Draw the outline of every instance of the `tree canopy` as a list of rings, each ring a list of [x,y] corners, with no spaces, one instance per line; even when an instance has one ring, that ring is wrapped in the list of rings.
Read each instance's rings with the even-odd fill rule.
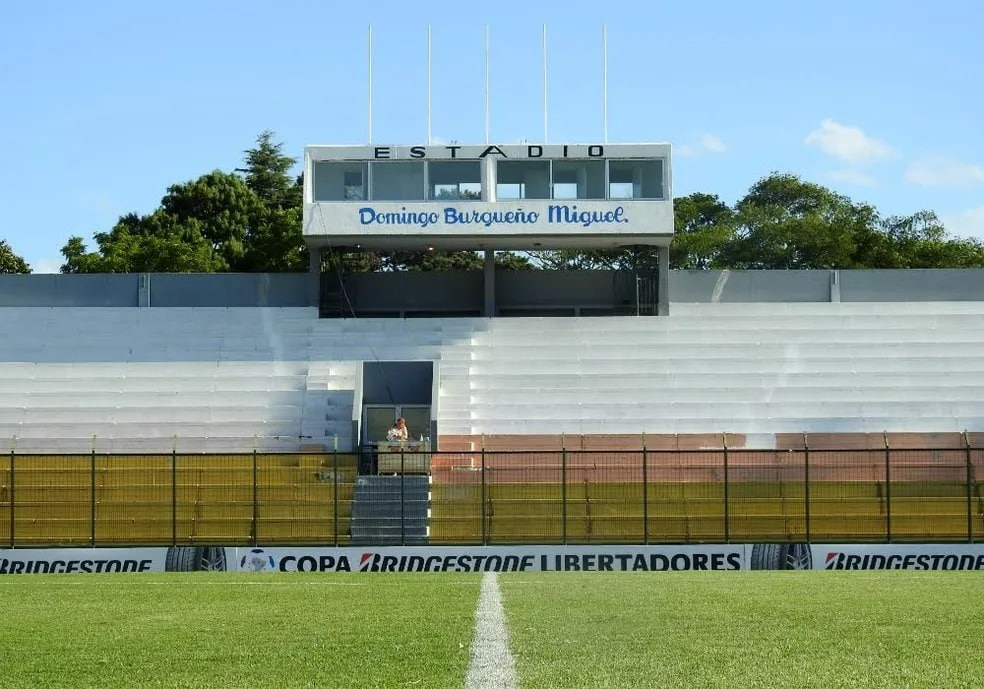
[[[0,274],[27,274],[31,272],[31,268],[25,260],[14,252],[8,243],[4,240],[0,239]]]
[[[72,236],[61,251],[66,261],[61,269],[63,273],[119,272],[285,272],[307,269],[307,253],[303,243],[301,224],[302,180],[289,174],[296,161],[282,153],[283,144],[274,142],[272,132],[266,131],[258,136],[254,147],[245,151],[245,166],[230,173],[216,170],[190,181],[170,186],[157,209],[147,215],[129,214],[120,218],[111,230],[94,234],[97,250],[89,252],[81,237]]]
[[[744,196],[731,206],[713,194],[699,192],[674,199],[675,234],[670,247],[670,267],[681,269],[963,268],[984,266],[984,247],[979,240],[950,236],[935,213],[925,209],[908,216],[881,217],[877,209],[792,174],[773,173],[755,182]],[[168,188],[158,208],[146,215],[131,213],[121,217],[110,230],[94,234],[95,249],[90,251],[81,237],[72,236],[63,248],[65,273],[118,272],[282,272],[306,270],[308,259],[302,236],[302,178],[292,173],[297,160],[285,154],[271,131],[263,131],[244,153],[243,166],[231,172],[216,170]],[[505,269],[618,269],[650,274],[658,269],[657,252],[653,247],[627,247],[614,250],[567,250],[518,253],[496,252],[496,264]],[[403,251],[369,252],[337,247],[323,256],[322,269],[347,271],[478,270],[483,266],[482,255],[467,251]],[[28,272],[29,267],[0,242],[0,272]]]

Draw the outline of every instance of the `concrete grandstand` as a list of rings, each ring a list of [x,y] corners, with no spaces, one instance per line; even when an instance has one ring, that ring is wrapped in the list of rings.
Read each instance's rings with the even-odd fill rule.
[[[422,362],[435,372],[423,397],[430,420],[414,432],[434,438],[435,449],[455,450],[488,447],[559,446],[559,436],[597,438],[593,446],[628,438],[688,436],[717,447],[726,432],[739,447],[781,448],[803,434],[959,433],[984,431],[984,301],[977,301],[983,276],[974,270],[839,273],[840,301],[783,301],[782,286],[796,274],[744,273],[728,274],[726,291],[705,293],[705,302],[672,302],[669,317],[379,318],[319,318],[316,306],[266,306],[259,284],[297,276],[208,276],[210,302],[228,291],[240,305],[247,294],[257,295],[253,306],[201,306],[197,288],[150,307],[96,305],[120,301],[138,276],[108,276],[98,290],[70,289],[75,305],[67,305],[53,285],[85,284],[79,276],[6,276],[1,280],[0,435],[25,453],[109,451],[200,451],[299,450],[302,446],[353,449],[370,440],[359,403],[369,394],[364,367],[384,362]],[[701,296],[698,281],[715,275],[672,274],[670,284],[692,299]],[[281,300],[303,303],[309,295],[299,281]],[[855,302],[854,283],[870,296]],[[382,400],[396,406],[409,400]]]

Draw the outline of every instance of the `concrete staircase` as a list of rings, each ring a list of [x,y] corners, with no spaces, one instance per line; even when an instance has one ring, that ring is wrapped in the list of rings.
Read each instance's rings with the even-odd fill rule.
[[[358,476],[353,499],[351,526],[351,541],[353,545],[419,545],[428,543],[430,503],[430,485],[428,476]]]

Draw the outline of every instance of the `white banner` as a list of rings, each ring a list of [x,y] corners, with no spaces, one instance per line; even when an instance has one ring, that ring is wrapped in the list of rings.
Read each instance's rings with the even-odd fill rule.
[[[812,545],[813,569],[844,570],[877,570],[896,569],[933,571],[946,570],[984,570],[984,545],[905,544],[907,545]]]
[[[184,546],[168,548],[0,549],[0,575],[194,571],[352,572],[474,572],[631,571],[635,572],[773,570],[801,569],[866,570],[899,569],[933,571],[956,570],[984,570],[984,544],[810,545],[803,543],[619,546],[440,546],[288,547],[255,547]]]
[[[230,558],[230,568],[236,567],[241,571],[443,572],[638,571],[733,570],[744,569],[745,545],[712,545],[682,546],[514,546],[492,547],[438,547],[420,546],[316,548],[264,548],[238,549],[235,558]]]
[[[28,549],[0,550],[0,575],[63,573],[81,573],[85,574],[164,571],[167,548],[80,548],[78,549]]]

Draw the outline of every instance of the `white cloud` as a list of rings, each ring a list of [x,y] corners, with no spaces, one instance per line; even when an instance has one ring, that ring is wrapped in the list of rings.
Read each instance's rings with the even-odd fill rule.
[[[700,146],[706,151],[712,153],[723,153],[727,150],[723,141],[718,137],[711,134],[706,134],[700,138]]]
[[[877,181],[870,175],[859,170],[853,169],[843,169],[839,170],[830,171],[827,176],[834,181],[856,186],[863,186],[868,187],[878,185]]]
[[[950,234],[959,237],[974,237],[978,239],[984,240],[984,206],[980,206],[966,211],[944,215],[940,218],[947,230]]]
[[[808,146],[815,146],[828,155],[853,164],[864,164],[897,156],[897,152],[887,144],[869,136],[860,128],[842,124],[830,119],[824,119],[818,128],[807,135],[805,142]]]
[[[726,152],[727,148],[723,140],[712,134],[703,134],[696,144],[685,144],[673,147],[675,155],[685,157],[694,157],[705,153],[716,154],[720,154]]]
[[[28,262],[34,274],[44,274],[59,273],[61,265],[64,263],[64,259],[43,258]]]
[[[914,184],[926,186],[967,187],[984,183],[984,166],[962,162],[950,157],[940,156],[930,156],[918,160],[909,166],[905,174],[906,180]]]

